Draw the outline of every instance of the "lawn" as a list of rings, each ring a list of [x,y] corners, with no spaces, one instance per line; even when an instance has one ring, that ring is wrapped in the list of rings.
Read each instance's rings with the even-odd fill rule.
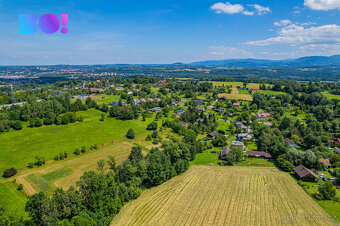
[[[102,112],[92,109],[89,110],[84,112],[78,112],[77,116],[83,116],[84,120],[83,122],[78,122],[66,125],[58,125],[45,126],[37,128],[26,128],[26,127],[19,131],[12,131],[0,135],[1,137],[0,146],[1,148],[0,153],[2,157],[0,159],[0,171],[2,172],[5,168],[14,167],[18,169],[26,167],[29,162],[33,162],[35,160],[35,156],[44,156],[46,160],[53,159],[55,155],[65,151],[71,154],[75,148],[80,148],[83,146],[89,147],[94,144],[101,144],[122,138],[125,136],[129,128],[133,128],[136,133],[144,132],[145,130],[147,122],[143,122],[140,120],[126,121],[122,121],[111,118],[105,118],[104,122],[98,121]]]
[[[339,222],[340,222],[340,202],[338,202],[327,200],[320,200],[314,199],[321,207],[325,209],[325,211],[329,214]],[[305,190],[311,197],[317,192],[318,188],[318,183],[308,182],[301,182],[302,186]],[[294,174],[295,173],[291,173],[292,178],[297,182],[298,181]],[[338,188],[337,191],[337,196],[340,200],[340,191]]]
[[[331,99],[335,99],[340,100],[340,95],[337,95],[331,94],[327,92],[324,92],[322,93],[326,98]]]
[[[10,182],[0,182],[0,202],[5,204],[8,209],[15,212],[21,216],[24,216],[24,219],[28,217],[27,213],[24,211],[24,207],[26,203],[27,199],[25,195],[21,192],[17,191],[17,187],[14,183]]]
[[[295,181],[286,173],[280,171],[274,167],[227,167],[205,166],[191,166],[187,172],[170,180],[159,186],[144,191],[141,196],[125,205],[117,216],[112,220],[111,225],[333,225],[333,222],[325,211],[297,185]]]
[[[253,96],[249,94],[231,94],[225,93],[221,93],[217,95],[219,96],[217,97],[223,97],[223,96],[230,100],[238,100],[251,101],[253,100]]]
[[[265,90],[259,90],[255,92],[252,93],[255,94],[257,92],[265,94],[271,95],[275,96],[273,95],[287,95],[287,93],[279,91]]]

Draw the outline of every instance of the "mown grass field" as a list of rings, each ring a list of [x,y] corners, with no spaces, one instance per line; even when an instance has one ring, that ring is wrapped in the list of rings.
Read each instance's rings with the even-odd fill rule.
[[[44,156],[46,160],[53,159],[55,155],[65,151],[71,154],[76,148],[80,148],[83,146],[89,147],[94,144],[101,144],[119,139],[125,136],[129,128],[133,128],[136,134],[145,131],[146,125],[152,119],[148,119],[145,123],[140,120],[126,121],[122,121],[111,118],[105,118],[105,122],[100,122],[99,119],[102,112],[92,109],[89,110],[84,112],[78,112],[77,116],[83,116],[84,120],[83,122],[78,122],[66,125],[58,125],[44,126],[37,128],[28,128],[24,127],[21,131],[11,131],[0,135],[0,172],[7,168],[12,167],[19,169],[26,167],[29,162],[34,162],[36,156]]]
[[[125,205],[121,211],[112,221],[110,225],[335,225],[333,219],[299,187],[289,174],[284,173],[273,167],[226,167],[204,166],[191,166],[187,172],[157,187],[147,190],[137,199]]]
[[[28,216],[24,209],[27,199],[25,195],[21,192],[17,191],[17,187],[14,183],[10,182],[0,182],[0,203],[3,203],[10,210],[15,212],[21,216],[24,216],[24,218],[27,218]]]

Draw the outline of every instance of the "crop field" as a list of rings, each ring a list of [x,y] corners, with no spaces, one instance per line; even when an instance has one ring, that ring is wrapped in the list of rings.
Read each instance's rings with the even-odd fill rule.
[[[83,122],[78,122],[66,125],[58,125],[44,126],[37,128],[29,128],[25,127],[19,131],[11,131],[0,135],[0,172],[7,168],[12,167],[19,169],[26,167],[29,162],[34,162],[36,156],[44,156],[46,160],[53,159],[55,155],[65,151],[71,154],[76,148],[80,148],[83,146],[89,147],[94,144],[102,144],[125,137],[126,134],[129,128],[133,128],[136,133],[144,132],[147,124],[152,119],[148,119],[145,123],[140,120],[126,121],[122,121],[111,118],[105,118],[105,121],[100,122],[99,119],[102,112],[92,109],[84,112],[77,112],[77,116],[83,116],[84,120]]]
[[[221,97],[225,96],[227,99],[232,100],[238,100],[251,101],[253,100],[253,96],[249,94],[232,94],[222,93],[217,95],[219,96],[217,97]]]
[[[239,87],[243,87],[243,83],[241,82],[212,82],[213,84],[213,86],[230,86],[230,85],[235,88],[239,86]],[[247,83],[247,88],[259,88],[260,84],[256,83],[249,83],[248,85]]]
[[[159,186],[146,191],[136,200],[132,201],[123,207],[121,211],[112,221],[110,225],[335,225],[333,219],[287,174],[280,171],[273,167],[226,167],[204,166],[191,166],[187,172]]]
[[[42,191],[50,193],[57,187],[62,187],[66,189],[72,185],[74,186],[76,182],[85,171],[92,170],[96,170],[97,162],[102,159],[107,160],[107,156],[110,155],[114,156],[118,164],[125,160],[128,156],[133,145],[133,144],[126,140],[122,140],[104,145],[103,147],[96,151],[89,151],[88,153],[68,159],[55,162],[39,168],[29,169],[20,172],[16,178],[17,182],[23,184],[25,192],[30,195]]]

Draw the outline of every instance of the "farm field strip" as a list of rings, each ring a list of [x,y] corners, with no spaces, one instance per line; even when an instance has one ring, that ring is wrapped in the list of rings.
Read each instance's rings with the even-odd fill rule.
[[[97,162],[102,159],[107,159],[107,156],[110,155],[114,156],[116,161],[118,164],[125,160],[128,156],[133,145],[133,144],[126,140],[119,140],[116,142],[110,143],[105,145],[96,151],[88,151],[90,152],[73,158],[57,162],[54,164],[44,166],[40,168],[28,169],[18,173],[20,174],[16,178],[17,182],[23,184],[25,192],[29,195],[36,193],[43,189],[44,187],[47,188],[45,182],[43,187],[39,186],[44,180],[51,188],[56,187],[62,187],[66,189],[72,185],[74,186],[76,182],[85,171],[91,170],[95,170]],[[53,173],[65,171],[67,169],[67,174],[56,177],[49,181],[42,178]]]
[[[335,223],[325,211],[310,197],[296,183],[289,175],[273,167],[226,167],[204,166],[191,166],[187,172],[168,181],[163,184],[143,192],[139,198],[125,205],[121,211],[112,221],[110,225],[334,225]]]

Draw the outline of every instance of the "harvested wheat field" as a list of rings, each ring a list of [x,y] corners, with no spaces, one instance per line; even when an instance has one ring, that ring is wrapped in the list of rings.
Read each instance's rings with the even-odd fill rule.
[[[305,193],[287,173],[281,172],[275,168],[229,167],[203,166],[192,166],[187,172],[159,186],[146,191],[137,199],[127,204],[113,220],[111,225],[334,225],[335,223],[325,211]]]

